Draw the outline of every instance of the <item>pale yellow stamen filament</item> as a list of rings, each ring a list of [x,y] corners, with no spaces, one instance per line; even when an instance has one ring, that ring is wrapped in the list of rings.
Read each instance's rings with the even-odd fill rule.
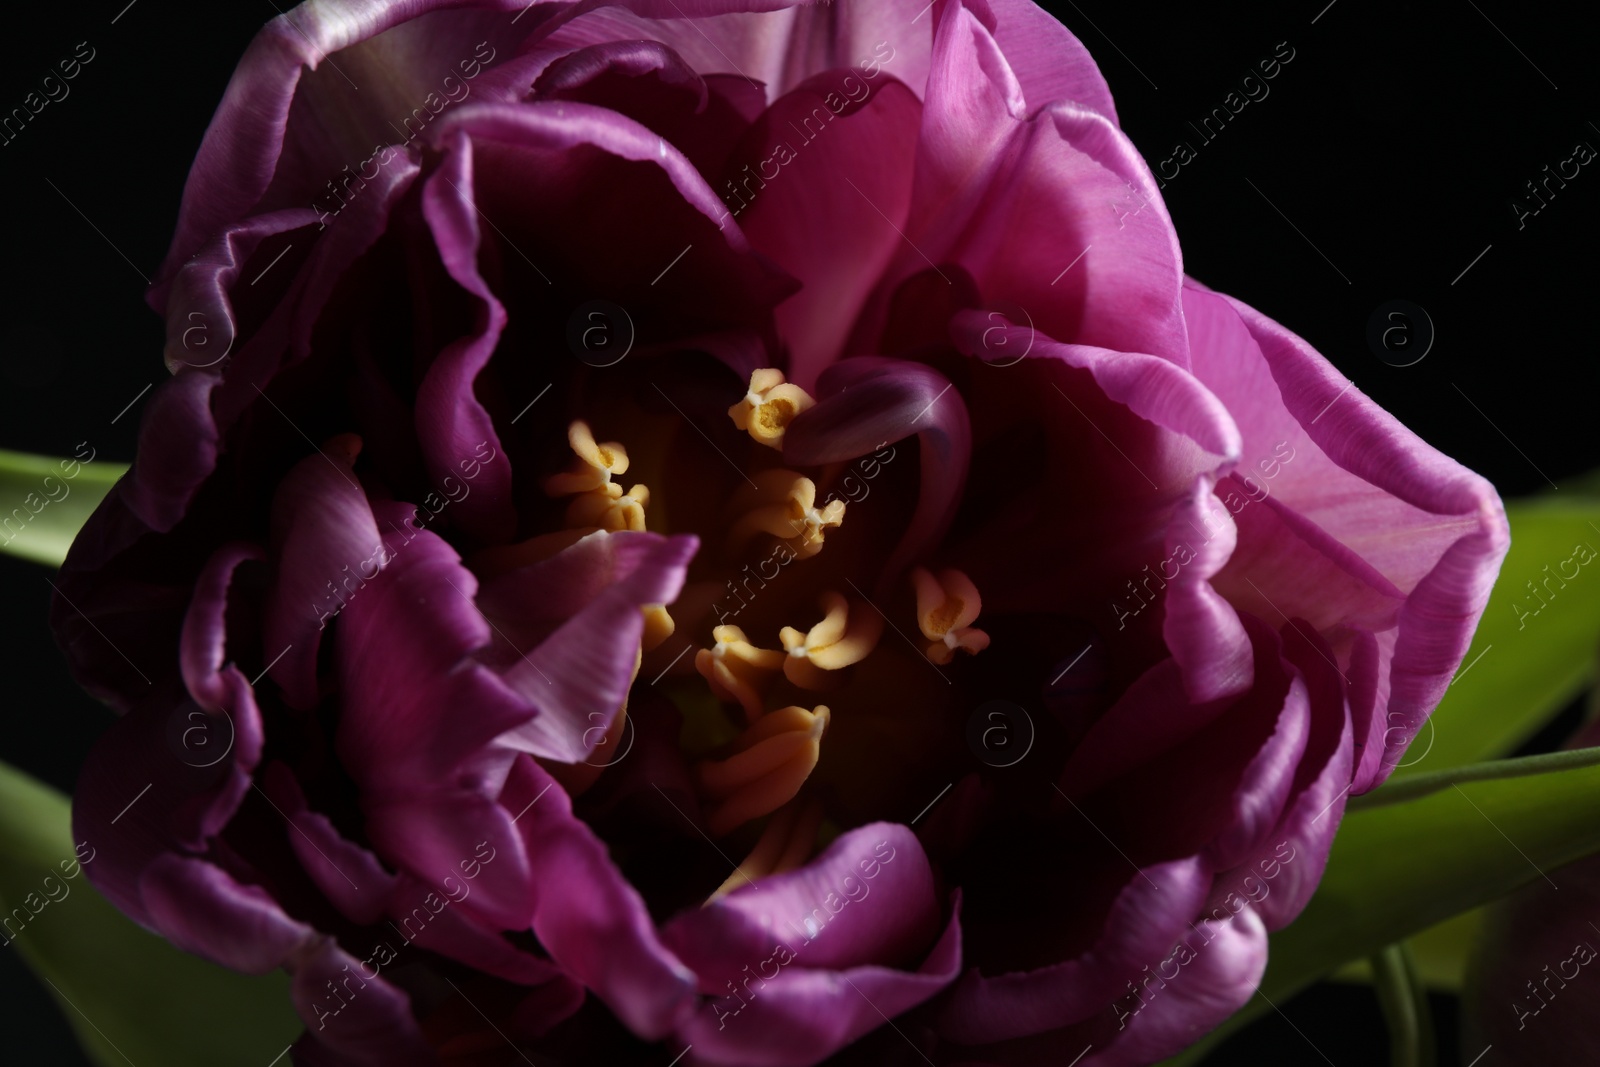
[[[811,396],[794,384],[786,382],[782,372],[772,367],[753,371],[747,395],[727,411],[738,429],[748,432],[756,442],[777,449],[782,449],[782,439],[788,425],[794,417],[816,403]]]
[[[756,476],[756,490],[742,493],[741,503],[750,508],[734,525],[730,535],[730,547],[736,550],[758,533],[765,533],[780,539],[800,558],[809,558],[822,550],[826,530],[842,525],[846,508],[845,501],[834,499],[820,509],[816,507],[816,487],[810,478],[785,469],[771,469]]]
[[[579,494],[568,507],[565,519],[570,527],[597,527],[608,532],[631,531],[642,531],[646,529],[645,512],[649,502],[649,489],[641,484],[635,485],[624,494],[620,485],[613,482]]]
[[[776,811],[751,853],[704,903],[709,904],[727,893],[766,877],[798,869],[810,858],[823,815],[823,808],[816,800],[797,797]]]
[[[543,486],[549,496],[576,495],[566,511],[566,521],[570,527],[611,532],[646,530],[645,511],[649,503],[649,489],[643,484],[634,485],[624,494],[621,485],[611,481],[612,475],[620,475],[628,469],[629,459],[625,448],[617,442],[596,443],[587,422],[576,420],[569,425],[568,441],[578,460],[571,471],[548,477]]]
[[[657,648],[675,632],[675,621],[668,612],[664,604],[643,605],[642,611],[645,619],[645,624],[641,639],[642,651],[649,652]]]
[[[829,708],[819,705],[811,712],[791,706],[761,717],[735,743],[736,753],[726,759],[703,761],[694,768],[697,781],[708,802],[707,827],[712,836],[721,836],[751,820],[773,812],[796,796],[819,759],[821,741],[829,720]]]
[[[958,648],[972,655],[988,647],[990,640],[988,633],[971,626],[981,612],[981,597],[973,582],[961,570],[943,569],[937,577],[919,566],[910,573],[916,594],[918,626],[930,643],[925,653],[934,663],[942,665],[951,662]]]
[[[726,625],[715,627],[712,634],[717,644],[711,649],[698,649],[695,659],[696,668],[720,699],[738,702],[743,708],[749,721],[754,722],[762,715],[761,691],[783,666],[784,654],[778,651],[761,649],[750,643],[740,627]]]
[[[827,672],[838,670],[864,659],[876,646],[883,632],[883,618],[875,611],[858,604],[854,611],[846,598],[830,590],[820,600],[826,617],[804,634],[791,627],[782,628],[779,637],[787,653],[783,666],[785,676],[795,685],[811,690],[826,689],[833,683]]]
[[[570,472],[552,476],[545,481],[545,491],[552,496],[562,496],[592,491],[609,484],[612,475],[620,475],[628,469],[629,462],[626,449],[616,441],[597,444],[587,423],[577,419],[569,425],[568,441],[579,461]]]

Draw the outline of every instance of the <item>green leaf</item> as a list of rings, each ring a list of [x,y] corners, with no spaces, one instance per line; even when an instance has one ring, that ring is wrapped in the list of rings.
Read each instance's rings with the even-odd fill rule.
[[[1427,988],[1459,994],[1464,982],[1468,957],[1481,929],[1485,910],[1480,908],[1456,915],[1409,938],[1406,943],[1414,955],[1420,979]],[[1372,969],[1366,959],[1350,962],[1328,977],[1335,982],[1368,983],[1373,981]]]
[[[1512,533],[1512,545],[1472,643],[1454,682],[1394,773],[1396,778],[1487,759],[1513,752],[1580,691],[1594,675],[1594,651],[1600,644],[1600,558],[1579,564],[1574,546],[1600,546],[1600,503],[1565,496],[1517,503],[1507,507]],[[1528,590],[1531,581],[1539,596]]]
[[[1365,956],[1458,914],[1483,905],[1584,856],[1600,851],[1600,766],[1592,749],[1458,769],[1452,782],[1438,779],[1421,783],[1428,791],[1394,804],[1371,803],[1348,814],[1334,842],[1329,864],[1319,889],[1297,921],[1272,936],[1268,968],[1257,996],[1216,1033],[1172,1063],[1195,1063],[1229,1033],[1352,958]],[[1416,794],[1407,782],[1380,789],[1373,797]],[[1534,765],[1558,769],[1527,773]]]
[[[127,465],[103,462],[90,463],[0,450],[0,551],[51,566],[59,566],[78,531],[117,480],[127,471]]]
[[[240,975],[186,954],[126,918],[94,890],[77,864],[66,796],[0,762],[0,911],[13,919],[0,938],[0,951],[19,951],[60,1002],[91,1058],[103,1067],[265,1067],[296,1039],[303,1027],[291,1008],[288,978],[281,972],[259,978]],[[81,851],[92,869],[94,841]]]

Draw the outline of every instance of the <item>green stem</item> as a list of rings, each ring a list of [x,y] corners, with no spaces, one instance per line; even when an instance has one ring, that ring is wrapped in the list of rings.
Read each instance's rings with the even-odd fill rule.
[[[1397,942],[1382,949],[1370,959],[1374,977],[1374,987],[1390,1030],[1390,1067],[1436,1067],[1435,1035],[1426,992],[1417,971],[1415,960],[1407,943]]]
[[[1581,768],[1600,763],[1600,746],[1512,759],[1497,760],[1449,768],[1440,771],[1416,775],[1388,784],[1369,794],[1350,799],[1346,812],[1361,811],[1414,800],[1452,786],[1477,781],[1507,779]]]

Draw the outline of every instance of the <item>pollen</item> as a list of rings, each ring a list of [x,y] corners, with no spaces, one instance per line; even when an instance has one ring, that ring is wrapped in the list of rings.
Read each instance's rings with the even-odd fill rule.
[[[734,741],[735,753],[722,760],[704,760],[695,766],[695,779],[707,803],[707,829],[713,837],[723,836],[746,822],[774,812],[796,796],[819,760],[821,741],[829,721],[829,708],[819,704],[812,712],[792,705],[761,716]]]
[[[718,699],[740,703],[752,724],[763,714],[762,691],[783,667],[785,658],[782,652],[758,648],[749,642],[741,628],[729,625],[714,627],[713,634],[716,644],[712,649],[700,649],[696,654],[695,665]]]
[[[782,439],[789,423],[799,414],[814,405],[814,399],[797,385],[786,382],[782,372],[772,367],[753,371],[747,395],[727,411],[737,428],[748,432],[756,442],[777,449],[782,449]]]
[[[837,499],[829,501],[821,508],[816,507],[816,486],[810,478],[785,469],[772,469],[759,473],[755,479],[756,489],[743,491],[739,501],[749,509],[734,523],[730,536],[730,546],[736,549],[758,533],[765,533],[777,538],[788,546],[798,558],[808,558],[822,551],[826,530],[842,526],[846,508],[845,502]]]
[[[986,632],[971,626],[981,612],[981,597],[973,582],[962,571],[951,569],[941,570],[937,576],[918,566],[911,573],[917,604],[917,621],[922,634],[930,643],[926,649],[926,656],[937,665],[950,664],[958,648],[973,655],[989,646],[990,638]]]
[[[617,442],[597,443],[587,423],[582,420],[575,420],[569,425],[568,442],[577,457],[577,462],[570,471],[547,478],[544,487],[549,496],[563,496],[593,491],[609,484],[613,475],[620,475],[628,469],[629,461],[626,449]]]
[[[710,904],[725,894],[762,878],[798,869],[808,861],[814,848],[823,813],[822,805],[814,798],[797,797],[777,810],[768,823],[751,853],[704,903]]]
[[[792,627],[782,628],[779,637],[787,653],[783,663],[784,674],[791,683],[808,690],[819,690],[831,687],[829,673],[861,661],[875,648],[882,634],[884,621],[881,615],[858,604],[853,608],[843,595],[830,590],[820,598],[825,617],[804,634]]]

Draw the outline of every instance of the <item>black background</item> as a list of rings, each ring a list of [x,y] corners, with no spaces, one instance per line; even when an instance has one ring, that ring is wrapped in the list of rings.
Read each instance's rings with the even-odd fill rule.
[[[1251,303],[1309,340],[1353,382],[1436,447],[1489,477],[1507,498],[1544,490],[1600,464],[1596,412],[1594,239],[1600,214],[1600,161],[1590,163],[1520,228],[1511,202],[1583,140],[1600,150],[1593,22],[1573,23],[1575,5],[1489,0],[1397,4],[1367,0],[1155,6],[1071,1],[1046,5],[1088,45],[1110,83],[1124,128],[1154,166],[1186,140],[1197,154],[1163,190],[1192,276]],[[14,142],[0,147],[0,205],[4,205],[6,306],[0,329],[0,447],[64,455],[85,439],[106,459],[130,460],[143,399],[118,413],[161,376],[162,323],[142,299],[169,241],[187,168],[235,63],[258,26],[276,14],[274,2],[97,1],[9,10],[0,42],[0,112],[8,112],[84,40],[97,51],[62,101],[48,105]],[[6,639],[0,642],[0,757],[67,791],[108,713],[73,686],[43,624],[50,590],[42,568],[0,557]],[[1370,990],[1324,984],[1286,1004],[1213,1055],[1210,1064],[1374,1063],[1386,1058],[1386,1038]],[[86,1064],[55,1004],[11,953],[0,952],[0,1043],[8,1063]],[[1397,368],[1377,358],[1365,339],[1370,316],[1394,298],[1424,307],[1437,334],[1421,363]],[[1262,100],[1250,103],[1208,144],[1190,129],[1283,41],[1295,51]],[[1457,1063],[1454,1002],[1435,997],[1443,1063]]]

